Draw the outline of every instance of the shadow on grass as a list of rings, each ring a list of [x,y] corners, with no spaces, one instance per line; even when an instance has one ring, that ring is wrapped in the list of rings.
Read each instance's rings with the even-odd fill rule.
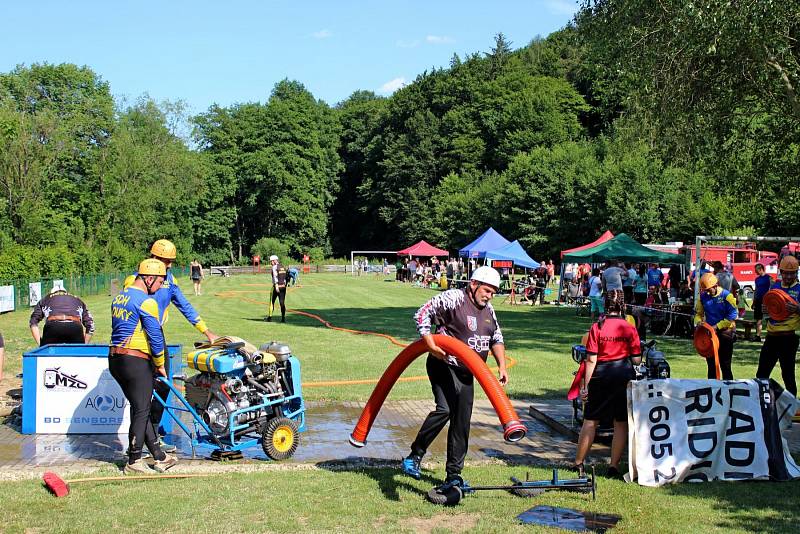
[[[674,496],[704,499],[714,501],[713,507],[725,513],[726,517],[713,527],[740,531],[773,533],[778,534],[797,531],[800,520],[800,509],[798,509],[798,498],[800,494],[800,481],[786,482],[753,482],[718,482],[693,484],[689,483],[663,486],[661,490]],[[704,525],[709,531],[713,525]]]
[[[400,489],[405,490],[424,497],[427,490],[422,490],[416,485],[417,481],[406,475],[401,470],[400,461],[391,462],[384,459],[370,458],[360,458],[356,460],[341,460],[325,461],[314,464],[319,468],[334,472],[341,471],[358,472],[374,480],[381,492],[387,500],[400,501]],[[442,480],[430,475],[428,470],[423,467],[421,481],[429,482],[432,487],[441,484]]]

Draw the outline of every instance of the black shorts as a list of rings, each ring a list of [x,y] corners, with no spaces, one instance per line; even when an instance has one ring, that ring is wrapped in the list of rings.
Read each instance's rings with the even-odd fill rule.
[[[762,307],[763,303],[763,295],[762,297],[754,298],[751,305],[751,309],[753,310],[753,315],[755,320],[758,321],[763,320],[763,316],[764,316]]]
[[[602,420],[627,421],[627,406],[626,389],[627,385],[635,376],[630,360],[627,358],[608,362],[598,362],[588,386],[588,398],[584,412],[584,420]]]

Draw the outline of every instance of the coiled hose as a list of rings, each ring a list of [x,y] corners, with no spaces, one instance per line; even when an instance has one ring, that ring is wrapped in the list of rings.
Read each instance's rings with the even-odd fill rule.
[[[434,335],[433,338],[437,346],[441,347],[446,353],[455,357],[474,375],[489,399],[497,414],[503,427],[503,438],[509,442],[516,442],[526,436],[527,428],[522,424],[498,380],[477,353],[457,339],[443,335]],[[405,369],[419,356],[428,352],[428,348],[422,338],[403,349],[384,372],[366,404],[349,440],[354,447],[362,447],[366,445],[366,439],[377,415],[391,389]]]

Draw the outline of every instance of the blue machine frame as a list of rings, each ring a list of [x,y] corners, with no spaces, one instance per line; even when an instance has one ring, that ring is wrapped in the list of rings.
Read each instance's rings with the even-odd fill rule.
[[[277,409],[283,416],[292,420],[297,424],[298,432],[306,431],[305,418],[305,404],[301,393],[300,361],[292,355],[287,362],[291,372],[291,382],[292,390],[290,395],[271,400],[265,396],[262,396],[263,403],[232,411],[229,415],[227,435],[217,437],[197,412],[188,402],[181,392],[171,383],[163,377],[158,378],[167,385],[177,401],[184,406],[171,406],[154,391],[154,398],[165,407],[165,411],[186,434],[191,440],[192,448],[208,445],[216,446],[219,451],[240,451],[262,444],[262,436],[252,437],[253,433],[249,432],[237,438],[237,433],[246,429],[251,426],[251,422],[244,424],[236,423],[240,414],[266,409]],[[193,431],[180,419],[180,412],[185,412],[191,414]]]

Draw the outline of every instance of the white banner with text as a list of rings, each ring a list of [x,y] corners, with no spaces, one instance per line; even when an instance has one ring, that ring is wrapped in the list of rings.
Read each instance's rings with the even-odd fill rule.
[[[773,381],[755,379],[726,381],[714,380],[660,379],[630,382],[628,390],[629,444],[629,472],[627,478],[645,486],[656,486],[684,481],[739,480],[767,479],[788,480],[800,477],[800,470],[793,460],[781,431],[790,428],[797,403],[796,399]]]

